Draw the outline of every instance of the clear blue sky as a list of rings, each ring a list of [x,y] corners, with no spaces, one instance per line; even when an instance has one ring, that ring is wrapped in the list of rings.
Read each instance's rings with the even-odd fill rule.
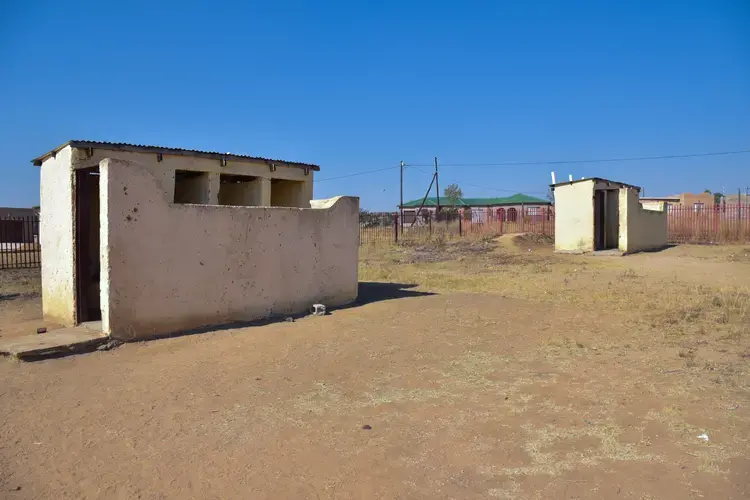
[[[237,152],[321,164],[314,195],[359,194],[364,208],[393,210],[398,201],[398,169],[324,182],[349,173],[397,166],[399,162],[430,164],[436,154],[444,164],[487,163],[645,156],[750,149],[750,1],[630,1],[428,2],[173,2],[30,1],[1,2],[0,24],[0,206],[28,206],[39,202],[38,170],[28,160],[72,138]],[[750,185],[750,154],[688,159],[554,166],[559,177],[602,176],[645,186],[647,195],[725,188],[732,192]],[[467,197],[503,195],[518,191],[544,196],[551,166],[514,167],[447,167],[441,170],[441,187],[457,180]],[[430,180],[429,168],[409,168],[406,174],[405,199],[420,198]]]

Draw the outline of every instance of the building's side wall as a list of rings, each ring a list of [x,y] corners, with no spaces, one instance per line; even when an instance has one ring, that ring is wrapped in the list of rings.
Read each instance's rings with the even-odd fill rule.
[[[667,246],[667,212],[664,205],[654,206],[650,204],[647,208],[641,204],[638,198],[638,193],[634,189],[622,188],[619,193],[620,228],[619,243],[619,248],[622,252],[629,253],[659,249]]]
[[[594,209],[593,205],[594,181],[589,181],[558,186],[554,188],[555,204],[555,250],[565,252],[594,251]]]
[[[666,206],[669,204],[662,201],[652,200],[643,200],[645,201],[641,201],[641,203],[644,208],[644,209],[651,210],[656,210],[656,211],[660,210],[662,206]]]
[[[84,168],[98,165],[100,161],[106,158],[114,158],[138,163],[151,172],[158,181],[169,201],[173,200],[175,189],[175,170],[183,170],[205,172],[218,175],[210,176],[210,191],[208,196],[209,204],[218,204],[219,174],[227,174],[253,176],[265,179],[283,179],[303,182],[302,194],[298,197],[298,208],[308,208],[313,194],[313,182],[314,172],[311,168],[306,176],[302,168],[285,166],[279,162],[272,172],[268,165],[262,162],[228,160],[226,166],[222,166],[220,160],[188,156],[172,155],[164,154],[160,162],[156,153],[117,151],[109,151],[105,149],[94,149],[93,156],[89,157],[86,150],[75,148],[73,152],[73,168]],[[271,199],[270,194],[260,198],[268,207]],[[263,183],[263,187],[267,187],[267,183]]]
[[[40,227],[42,300],[43,313],[45,320],[69,326],[75,324],[74,220],[73,179],[74,172],[71,167],[71,148],[67,147],[57,153],[56,157],[47,159],[41,166],[40,179],[40,198],[41,202]]]
[[[688,193],[684,193],[680,195],[681,203],[684,206],[690,207],[694,207],[695,203],[699,203],[704,205],[704,207],[708,208],[712,207],[715,203],[714,195],[710,193],[704,193],[696,194]]]
[[[359,229],[358,198],[343,197],[328,201],[315,201],[310,209],[190,205],[171,204],[149,168],[116,160],[106,160],[101,163],[102,216],[102,308],[104,329],[114,337],[130,340],[209,325],[302,312],[318,301],[329,306],[343,305],[356,299],[358,286],[357,261]]]

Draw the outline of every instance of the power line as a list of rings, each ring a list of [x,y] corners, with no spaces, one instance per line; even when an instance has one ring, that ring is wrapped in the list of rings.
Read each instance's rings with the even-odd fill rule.
[[[523,166],[536,165],[540,166],[547,165],[572,164],[621,162],[630,161],[641,161],[671,159],[728,155],[745,154],[750,153],[750,150],[738,150],[736,151],[731,151],[669,155],[656,156],[628,157],[598,159],[580,160],[529,161],[527,162],[508,162],[486,163],[441,164],[441,166],[448,167],[480,167],[503,166]],[[425,167],[432,166],[428,164],[407,164],[407,165],[416,167],[418,166]]]
[[[479,185],[456,180],[457,179],[449,178],[448,181],[467,186],[470,186],[493,191],[512,193],[519,193],[525,190],[517,189],[513,190],[507,189],[502,189]],[[418,171],[427,175],[433,175],[433,173],[428,172],[417,167],[412,166]],[[542,192],[532,191],[525,191],[528,193],[538,194],[542,194]]]
[[[317,179],[313,182],[321,182],[351,177],[370,174],[389,170],[398,169],[401,167],[399,166],[395,166],[393,167],[389,167],[353,173],[335,177],[331,177],[322,179]]]
[[[716,152],[669,155],[613,158],[582,160],[565,160],[543,161],[513,162],[479,163],[441,164],[444,167],[490,167],[513,166],[539,166],[592,163],[605,163],[635,161],[644,161],[689,158],[746,154],[750,153],[750,149],[743,150]],[[320,179],[316,179],[315,182],[321,182],[371,174],[391,170],[399,169],[400,166],[388,167],[357,172],[334,177]],[[429,167],[434,166],[431,164],[405,164],[406,167]],[[486,186],[475,186],[484,188]]]

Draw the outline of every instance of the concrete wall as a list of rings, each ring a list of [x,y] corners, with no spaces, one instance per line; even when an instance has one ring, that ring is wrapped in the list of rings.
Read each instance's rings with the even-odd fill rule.
[[[558,186],[554,188],[555,204],[555,250],[565,252],[594,251],[594,180],[583,182],[577,182],[572,184]]]
[[[631,253],[640,251],[660,249],[667,245],[667,212],[663,204],[655,209],[643,207],[639,201],[637,191],[633,189],[623,188],[619,193],[620,226],[619,243],[619,248],[622,252]]]
[[[56,157],[47,159],[41,166],[40,181],[41,212],[40,217],[41,271],[43,301],[43,313],[45,320],[67,325],[75,325],[75,302],[74,239],[74,209],[73,172],[71,168],[72,148],[66,147],[57,153]]]
[[[153,168],[119,160],[106,160],[101,162],[101,237],[102,273],[101,298],[104,329],[114,337],[129,340],[209,325],[305,311],[316,301],[335,307],[353,301],[358,294],[357,260],[359,229],[358,199],[347,197],[314,201],[309,209],[190,205],[171,204],[169,197],[169,175],[153,175]]]
[[[196,157],[164,154],[160,162],[156,153],[109,151],[105,149],[94,149],[91,158],[85,149],[74,148],[72,152],[73,169],[97,166],[104,158],[113,158],[138,163],[158,179],[170,202],[174,200],[175,186],[175,170],[208,172],[209,193],[205,203],[213,205],[219,204],[218,197],[220,186],[220,174],[227,174],[251,176],[267,179],[281,179],[298,181],[303,183],[300,194],[296,199],[296,207],[307,208],[313,195],[313,182],[314,172],[311,168],[306,176],[302,168],[286,166],[282,163],[276,164],[276,171],[271,171],[268,165],[261,161],[239,161],[229,160],[224,167],[219,160]],[[263,202],[260,206],[271,206],[270,194],[259,199]]]

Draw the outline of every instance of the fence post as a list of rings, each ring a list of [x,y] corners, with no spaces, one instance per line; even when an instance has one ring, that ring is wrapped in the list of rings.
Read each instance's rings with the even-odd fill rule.
[[[462,223],[463,215],[460,211],[458,215],[459,229],[459,236],[462,236]]]
[[[429,220],[428,218],[429,234],[431,237],[432,233],[432,216],[431,212],[428,212],[428,214]]]
[[[739,189],[738,192],[738,197],[737,218],[737,237],[738,243],[740,240],[740,234],[742,210],[741,209],[742,206],[741,201],[741,193]]]
[[[394,217],[394,237],[395,243],[398,243],[399,227],[399,214],[395,212]]]

